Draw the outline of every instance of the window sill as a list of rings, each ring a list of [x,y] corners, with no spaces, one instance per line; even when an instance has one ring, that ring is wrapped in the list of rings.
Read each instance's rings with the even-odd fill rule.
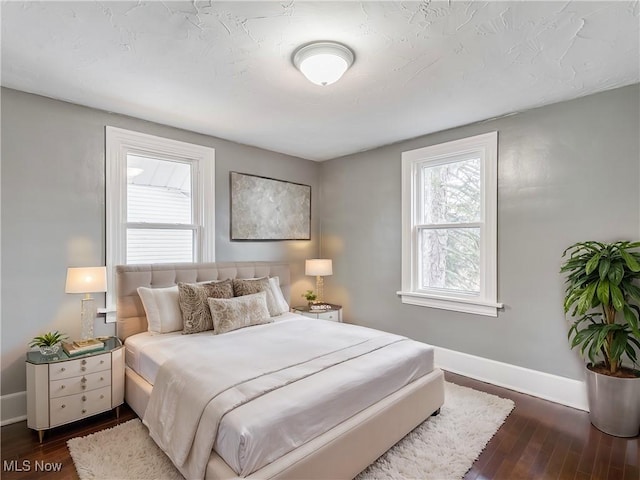
[[[497,317],[498,309],[503,308],[503,303],[486,302],[478,300],[448,297],[442,297],[413,292],[404,292],[400,291],[396,293],[401,297],[402,303],[424,307],[435,308],[472,314]]]

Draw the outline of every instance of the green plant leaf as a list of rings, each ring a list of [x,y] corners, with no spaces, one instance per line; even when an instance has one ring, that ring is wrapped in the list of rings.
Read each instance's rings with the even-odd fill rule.
[[[598,262],[599,262],[602,255],[601,251],[600,253],[595,254],[587,263],[585,267],[585,271],[587,275],[591,274],[596,268],[598,266]]]
[[[640,263],[631,255],[626,251],[621,249],[620,248],[619,252],[622,258],[624,259],[627,266],[632,272],[640,272]]]
[[[609,285],[609,281],[605,279],[598,282],[597,287],[597,294],[598,298],[602,304],[606,305],[609,303],[610,291]]]
[[[638,321],[638,317],[637,319],[636,314],[628,305],[624,305],[623,311],[624,317],[630,328],[632,332],[635,337],[640,339],[640,331]]]
[[[624,298],[621,289],[615,285],[611,285],[610,288],[612,303],[616,311],[622,311],[624,304]]]
[[[627,292],[628,295],[632,297],[635,301],[640,302],[640,289],[629,281],[625,280],[623,280],[620,284],[620,286],[623,290]]]
[[[581,344],[583,345],[581,350],[582,354],[587,345],[592,338],[597,332],[592,330],[584,329],[577,332],[573,339],[571,344],[571,348],[575,348],[577,346]]]
[[[577,310],[578,314],[583,314],[587,312],[591,307],[592,302],[595,294],[596,288],[596,283],[592,283],[587,287],[581,295],[578,301]]]
[[[604,255],[599,264],[599,276],[601,280],[604,280],[607,276],[611,263],[610,259]]]
[[[564,306],[564,312],[567,313],[570,309],[573,304],[578,301],[584,290],[585,289],[576,289],[570,293],[565,299]]]
[[[611,263],[608,273],[608,278],[611,283],[615,285],[619,285],[624,275],[624,268],[621,262],[617,261],[618,262]]]
[[[623,330],[619,330],[614,333],[612,343],[609,350],[609,357],[610,361],[616,360],[616,363],[620,363],[620,360],[625,351],[626,345],[628,344],[627,337],[627,333]]]
[[[626,355],[631,359],[634,364],[637,364],[637,356],[635,351],[633,347],[629,342],[626,346],[625,351]]]

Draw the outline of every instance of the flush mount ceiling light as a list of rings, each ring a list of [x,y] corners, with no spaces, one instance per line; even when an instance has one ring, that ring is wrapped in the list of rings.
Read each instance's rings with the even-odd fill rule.
[[[315,42],[300,47],[293,53],[293,63],[304,75],[308,80],[315,84],[323,86],[329,85],[339,80],[346,71],[354,62],[354,55],[351,49],[341,44],[334,42]]]

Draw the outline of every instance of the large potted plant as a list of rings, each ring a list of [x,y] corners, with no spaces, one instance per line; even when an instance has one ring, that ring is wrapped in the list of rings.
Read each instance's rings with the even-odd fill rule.
[[[599,429],[612,435],[623,437],[632,437],[638,435],[640,428],[640,373],[637,362],[640,349],[640,288],[636,283],[640,277],[640,242],[621,241],[613,243],[589,241],[573,244],[563,254],[564,261],[560,272],[567,274],[564,307],[565,314],[570,312],[574,319],[568,333],[571,348],[580,347],[580,353],[591,361],[586,367],[586,375],[591,423]]]

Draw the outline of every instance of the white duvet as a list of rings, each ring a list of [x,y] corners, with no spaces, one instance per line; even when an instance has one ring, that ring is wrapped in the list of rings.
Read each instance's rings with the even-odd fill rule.
[[[203,478],[212,448],[240,475],[247,475],[322,433],[414,380],[430,372],[433,366],[432,347],[398,336],[357,326],[305,319],[248,328],[225,335],[189,335],[176,340],[182,347],[177,355],[175,343],[168,350],[175,353],[160,366],[144,419],[152,437],[187,478]],[[222,421],[226,427],[218,429]]]

